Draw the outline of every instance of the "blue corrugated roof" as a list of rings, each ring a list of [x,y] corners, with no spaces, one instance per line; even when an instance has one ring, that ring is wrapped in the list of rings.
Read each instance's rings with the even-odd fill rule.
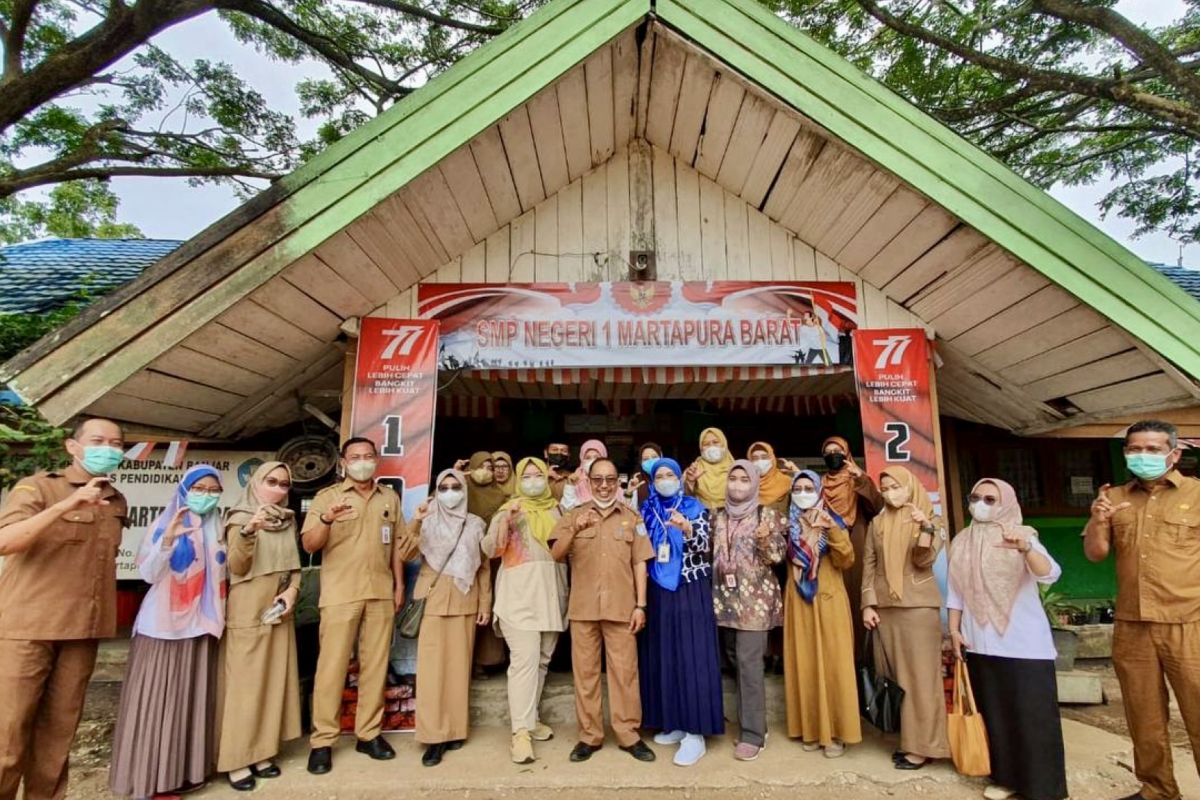
[[[1196,300],[1200,301],[1200,270],[1165,264],[1155,264],[1150,265],[1175,283]]]
[[[174,240],[138,239],[52,239],[0,247],[0,313],[32,313],[50,310],[63,304],[85,287],[90,294],[103,294],[135,278],[149,266],[178,247],[183,242]]]

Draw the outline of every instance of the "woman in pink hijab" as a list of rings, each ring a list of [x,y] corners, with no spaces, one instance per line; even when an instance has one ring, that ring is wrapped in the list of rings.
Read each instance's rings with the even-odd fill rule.
[[[1027,800],[1062,800],[1067,797],[1063,743],[1057,698],[1054,662],[1056,656],[1050,626],[1040,601],[1038,584],[1054,584],[1062,570],[1039,541],[1036,530],[1025,526],[1015,489],[1004,481],[988,478],[977,483],[969,496],[971,524],[954,538],[949,551],[949,623],[955,655],[966,660],[976,701],[988,732],[993,784],[985,790],[985,798],[1000,800],[1018,795]]]
[[[604,443],[596,439],[584,441],[580,449],[581,459],[580,467],[576,470],[564,491],[562,506],[565,511],[590,501],[592,497],[588,475],[588,471],[593,463],[598,459],[608,457],[608,452]]]

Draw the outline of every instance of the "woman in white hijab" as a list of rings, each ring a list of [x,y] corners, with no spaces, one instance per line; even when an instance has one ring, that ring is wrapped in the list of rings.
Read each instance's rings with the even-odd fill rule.
[[[402,548],[402,559],[410,560],[420,553],[423,562],[413,596],[426,601],[418,642],[417,669],[416,741],[428,746],[421,762],[428,767],[439,764],[447,751],[460,749],[469,733],[469,695],[476,627],[490,623],[492,599],[489,564],[482,558],[481,543],[485,530],[483,519],[467,511],[469,486],[465,473],[450,469],[438,474],[435,496],[423,502],[410,522]]]
[[[949,590],[947,602],[952,643],[957,657],[966,659],[976,701],[987,729],[993,782],[984,793],[989,800],[1004,800],[1017,794],[1026,800],[1061,800],[1067,797],[1063,742],[1056,690],[1055,653],[1049,622],[1041,606],[1038,584],[1053,584],[1062,571],[1040,542],[1035,529],[1025,526],[1015,489],[1004,481],[988,478],[977,483],[969,497],[972,523],[953,540],[949,552]]]

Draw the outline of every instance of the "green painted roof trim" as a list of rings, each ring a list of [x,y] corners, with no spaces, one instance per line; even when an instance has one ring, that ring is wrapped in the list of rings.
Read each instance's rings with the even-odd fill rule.
[[[1130,252],[1069,209],[824,46],[755,3],[742,0],[656,0],[657,13],[664,22],[905,181],[1133,335],[1149,344],[1191,376],[1200,378],[1200,344],[1193,332],[1200,329],[1200,305]]]

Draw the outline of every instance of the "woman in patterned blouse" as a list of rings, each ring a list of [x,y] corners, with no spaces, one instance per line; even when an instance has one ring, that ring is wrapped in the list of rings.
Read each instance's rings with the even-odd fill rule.
[[[656,556],[649,565],[647,629],[639,638],[640,685],[644,727],[660,730],[654,741],[661,745],[680,744],[673,763],[682,766],[694,765],[706,752],[705,737],[724,734],[721,681],[717,633],[712,597],[709,514],[704,504],[682,492],[682,469],[675,460],[660,457],[647,470],[652,479],[649,496],[640,509]]]
[[[764,678],[764,661],[769,631],[782,625],[783,609],[779,583],[771,568],[784,558],[786,522],[781,514],[760,505],[758,497],[759,474],[749,460],[734,461],[728,474],[725,506],[716,513],[714,539],[714,608],[725,652],[736,669],[740,732],[734,755],[738,760],[755,760],[766,741]]]

